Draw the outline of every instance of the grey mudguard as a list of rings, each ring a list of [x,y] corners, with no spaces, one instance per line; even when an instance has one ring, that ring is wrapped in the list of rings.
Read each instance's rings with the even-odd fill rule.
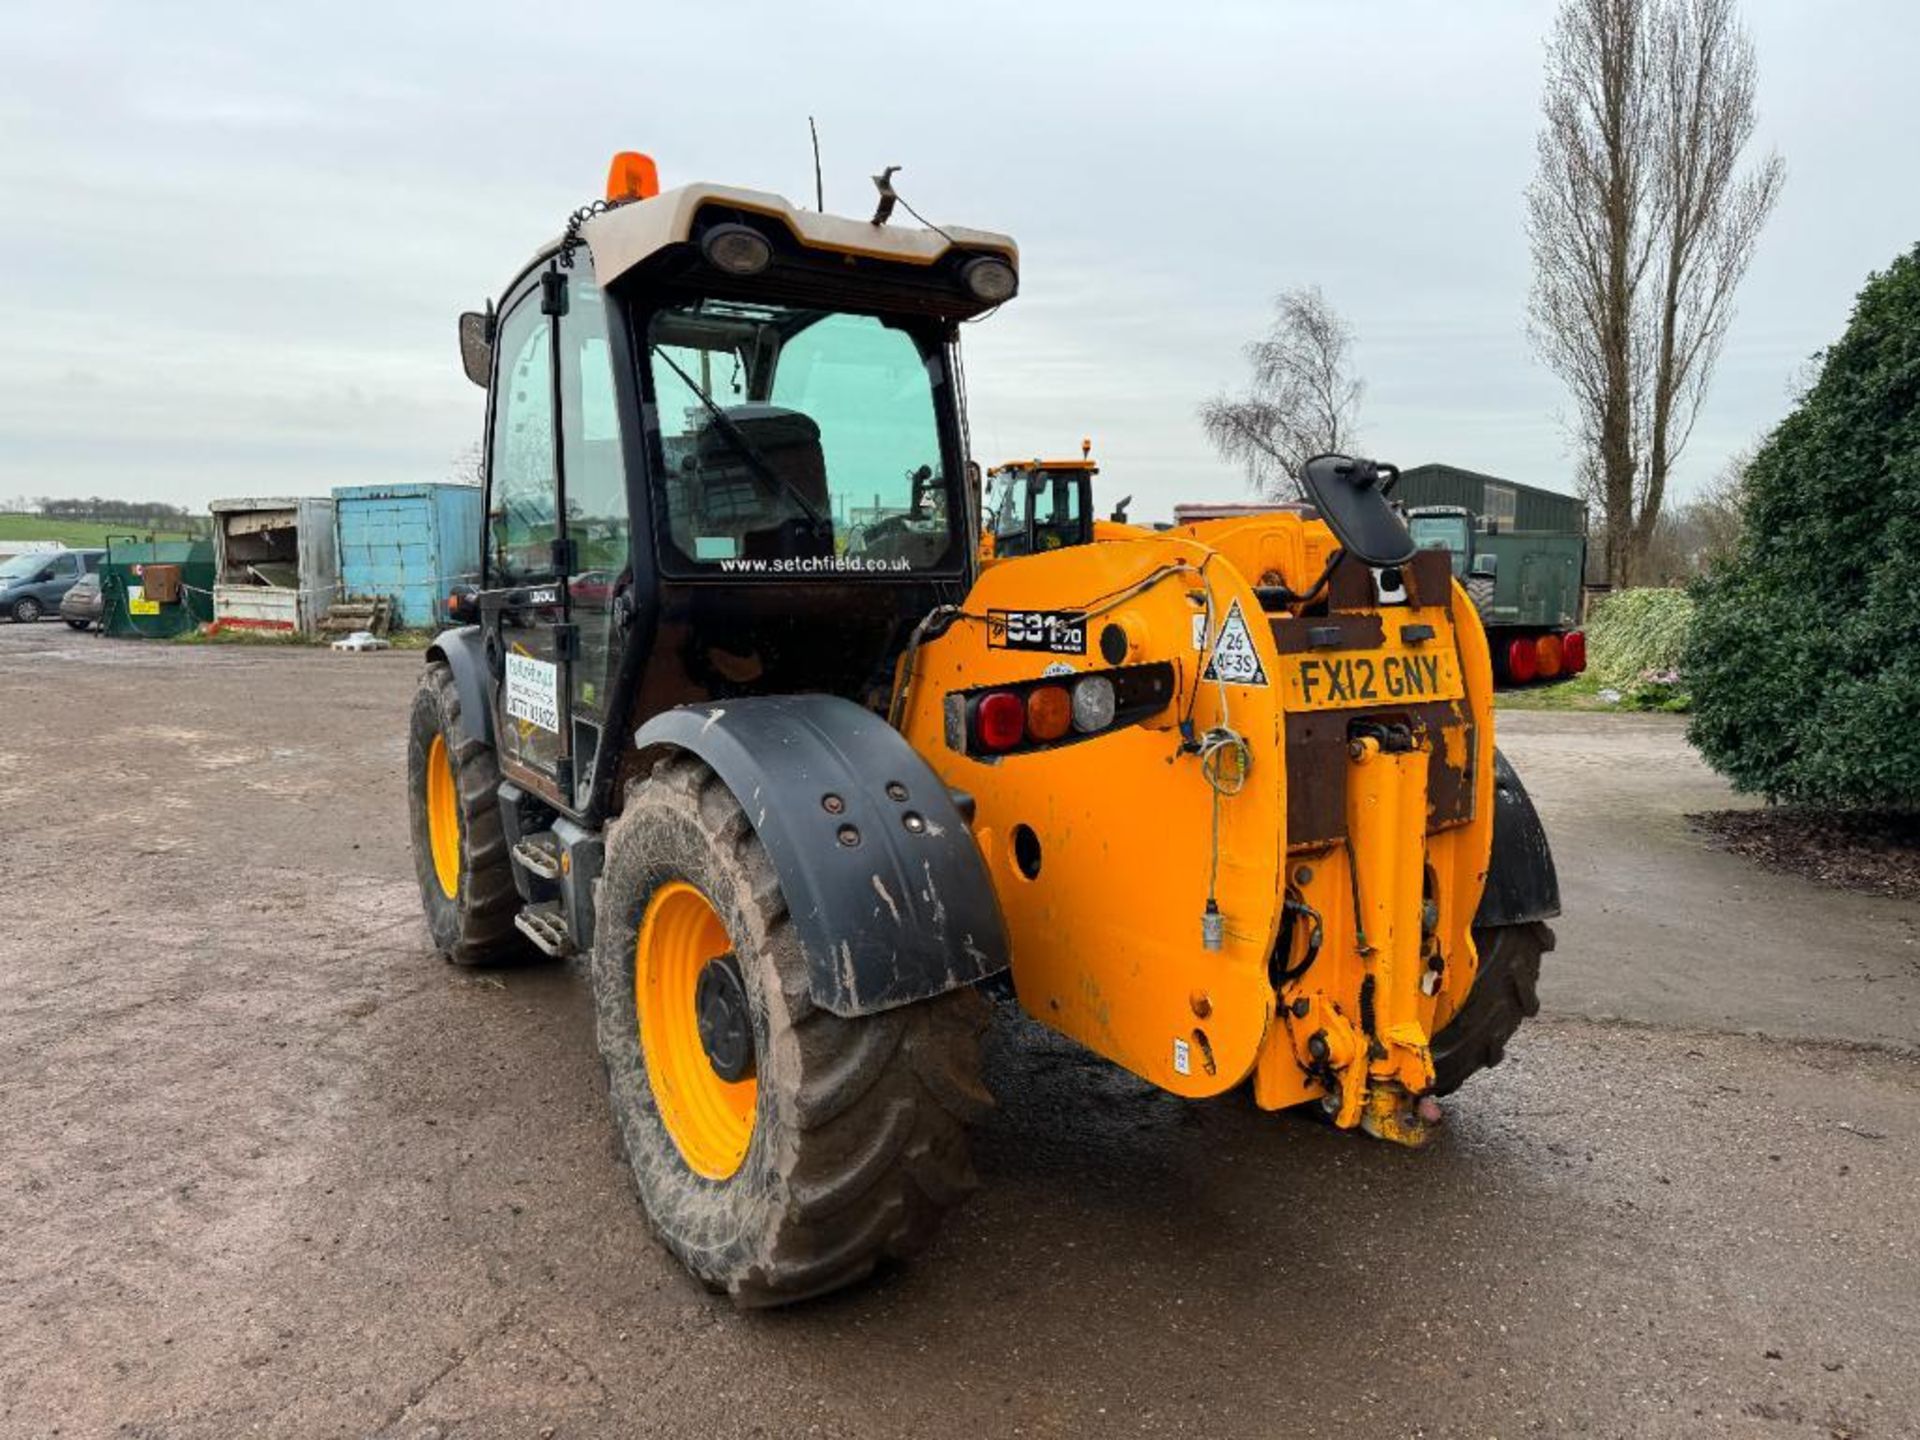
[[[488,702],[488,675],[481,629],[478,625],[446,630],[435,638],[426,651],[428,660],[443,660],[451,670],[460,707],[460,724],[471,736],[491,746],[493,740],[491,709]]]
[[[709,764],[737,798],[774,864],[809,964],[812,1000],[838,1016],[882,1011],[969,985],[1007,968],[1010,944],[985,862],[946,787],[903,737],[880,717],[838,696],[754,696],[668,710],[647,721],[635,735],[641,752],[677,747]]]
[[[1476,927],[1510,925],[1551,918],[1561,913],[1557,875],[1545,831],[1522,783],[1505,757],[1495,749],[1494,824],[1488,877],[1474,923]]]

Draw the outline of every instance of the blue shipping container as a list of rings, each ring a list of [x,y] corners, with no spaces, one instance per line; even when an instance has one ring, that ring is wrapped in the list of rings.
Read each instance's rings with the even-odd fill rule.
[[[390,597],[396,626],[426,628],[440,621],[449,585],[463,581],[477,582],[480,566],[482,491],[476,486],[447,483],[344,486],[334,489],[342,594],[355,598]]]

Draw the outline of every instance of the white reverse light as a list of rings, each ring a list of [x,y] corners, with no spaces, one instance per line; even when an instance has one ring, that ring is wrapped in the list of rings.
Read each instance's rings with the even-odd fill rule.
[[[1075,728],[1083,733],[1092,733],[1106,728],[1112,724],[1116,713],[1115,691],[1111,680],[1101,676],[1091,676],[1078,681],[1072,689],[1072,718]]]

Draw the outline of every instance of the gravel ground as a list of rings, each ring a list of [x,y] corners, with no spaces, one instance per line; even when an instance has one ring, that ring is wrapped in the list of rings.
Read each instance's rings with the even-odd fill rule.
[[[774,1316],[742,1316],[697,1291],[648,1236],[611,1150],[581,977],[568,967],[463,974],[428,953],[405,849],[403,717],[419,657],[106,642],[49,626],[0,626],[0,802],[15,919],[0,932],[0,1435],[525,1437],[610,1435],[1897,1436],[1920,1434],[1920,1281],[1911,1187],[1920,1167],[1920,905],[1824,890],[1705,846],[1683,815],[1735,803],[1660,716],[1503,715],[1502,741],[1538,795],[1559,853],[1569,910],[1545,985],[1547,1013],[1453,1102],[1441,1141],[1415,1155],[1229,1101],[1188,1107],[1008,1017],[996,1037],[993,1081],[1003,1103],[977,1141],[985,1187],[920,1263],[849,1295]]]

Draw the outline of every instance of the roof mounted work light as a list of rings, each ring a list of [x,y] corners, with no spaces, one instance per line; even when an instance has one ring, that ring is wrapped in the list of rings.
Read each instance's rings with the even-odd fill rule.
[[[744,224],[726,223],[713,226],[701,239],[702,253],[710,265],[729,274],[742,277],[755,275],[766,269],[772,258],[772,249],[767,239],[756,230]]]
[[[1017,276],[1012,266],[1004,260],[996,257],[982,256],[969,261],[962,267],[961,277],[969,292],[983,303],[998,305],[1013,297],[1017,290]]]

